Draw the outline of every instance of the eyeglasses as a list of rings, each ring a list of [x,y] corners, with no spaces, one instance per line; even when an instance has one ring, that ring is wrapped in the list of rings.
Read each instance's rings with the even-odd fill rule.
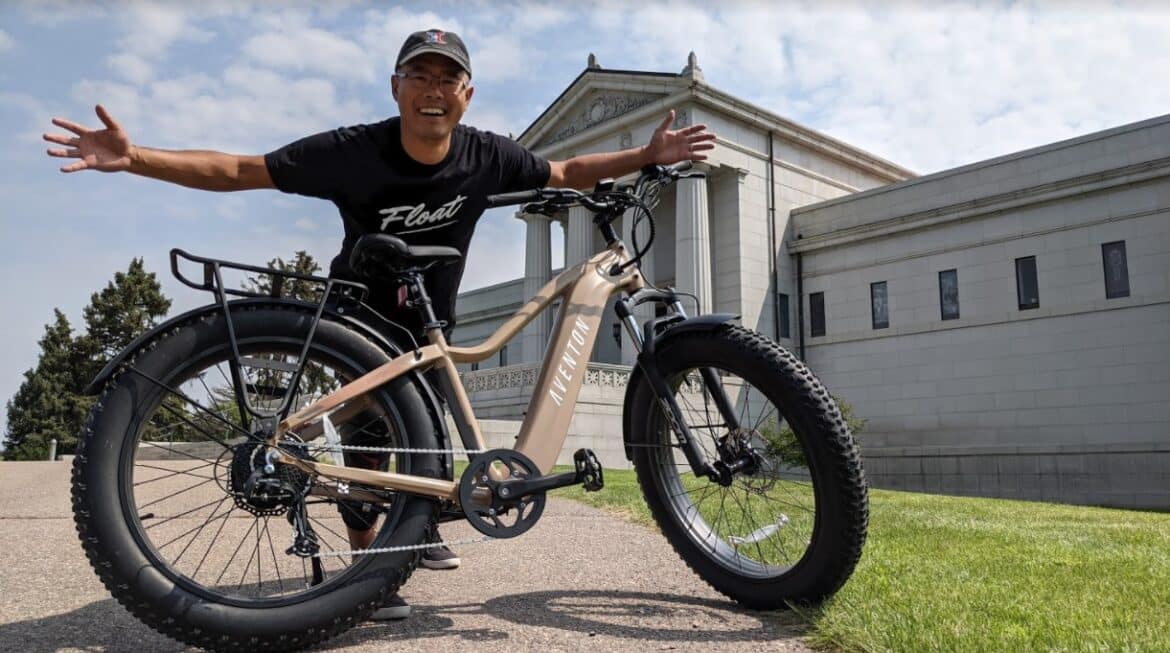
[[[467,87],[467,82],[463,79],[446,76],[435,76],[428,73],[416,71],[406,71],[394,74],[402,83],[413,89],[420,90],[428,89],[437,84],[438,88],[445,94],[455,94]]]

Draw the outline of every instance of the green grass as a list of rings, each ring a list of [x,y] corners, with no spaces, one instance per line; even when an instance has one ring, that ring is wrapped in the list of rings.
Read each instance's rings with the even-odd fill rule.
[[[811,623],[810,638],[816,645],[850,651],[1170,651],[1170,514],[1093,508],[1001,500],[952,497],[875,490],[870,492],[870,534],[859,567],[844,588],[821,608],[802,611]],[[576,488],[558,490],[552,494],[590,504],[654,527],[632,471],[606,470],[604,490],[590,494]]]

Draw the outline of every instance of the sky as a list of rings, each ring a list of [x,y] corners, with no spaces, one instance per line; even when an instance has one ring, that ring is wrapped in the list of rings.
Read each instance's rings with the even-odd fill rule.
[[[209,296],[183,287],[170,276],[166,255],[173,246],[205,256],[259,264],[304,249],[326,263],[340,246],[341,226],[335,207],[326,202],[267,191],[221,194],[191,190],[126,174],[60,173],[41,137],[55,115],[98,127],[93,107],[101,102],[140,145],[179,149],[211,149],[248,154],[264,153],[303,136],[349,124],[377,121],[398,113],[388,90],[393,60],[408,33],[434,27],[460,33],[471,52],[476,93],[463,122],[502,134],[521,134],[584,68],[590,52],[607,68],[678,73],[693,50],[709,85],[922,174],[942,170],[1170,112],[1170,10],[1152,2],[844,3],[635,1],[578,3],[432,2],[421,3],[307,2],[66,2],[0,2],[0,188],[0,301],[6,313],[0,325],[0,400],[7,402],[38,355],[37,342],[58,307],[78,330],[88,299],[138,256],[158,277],[176,312],[209,302]],[[523,274],[524,227],[507,208],[485,214],[472,241],[462,291],[515,279]]]

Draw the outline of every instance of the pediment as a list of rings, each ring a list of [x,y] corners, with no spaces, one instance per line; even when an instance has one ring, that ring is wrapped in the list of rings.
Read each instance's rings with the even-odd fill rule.
[[[580,133],[618,118],[664,98],[668,94],[661,92],[646,92],[600,88],[595,88],[582,93],[574,100],[562,107],[554,107],[559,115],[546,127],[542,129],[537,141],[529,145],[534,149],[542,148],[568,139]]]

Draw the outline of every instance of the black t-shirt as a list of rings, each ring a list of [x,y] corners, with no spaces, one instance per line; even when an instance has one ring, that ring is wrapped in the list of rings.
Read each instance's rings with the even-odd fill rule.
[[[331,262],[330,277],[357,280],[371,286],[371,303],[383,313],[396,313],[396,288],[379,285],[378,280],[358,278],[348,266],[351,249],[360,235],[382,232],[395,235],[412,245],[442,245],[454,247],[466,255],[477,221],[485,210],[487,195],[542,187],[549,181],[550,164],[507,137],[461,125],[453,130],[450,150],[442,162],[427,166],[412,159],[401,146],[400,119],[396,117],[377,123],[346,127],[306,137],[265,155],[266,166],[276,187],[281,191],[330,200],[338,207],[345,227],[341,252]],[[431,269],[425,280],[437,318],[454,325],[454,304],[465,260]],[[397,313],[408,322],[413,315]]]

